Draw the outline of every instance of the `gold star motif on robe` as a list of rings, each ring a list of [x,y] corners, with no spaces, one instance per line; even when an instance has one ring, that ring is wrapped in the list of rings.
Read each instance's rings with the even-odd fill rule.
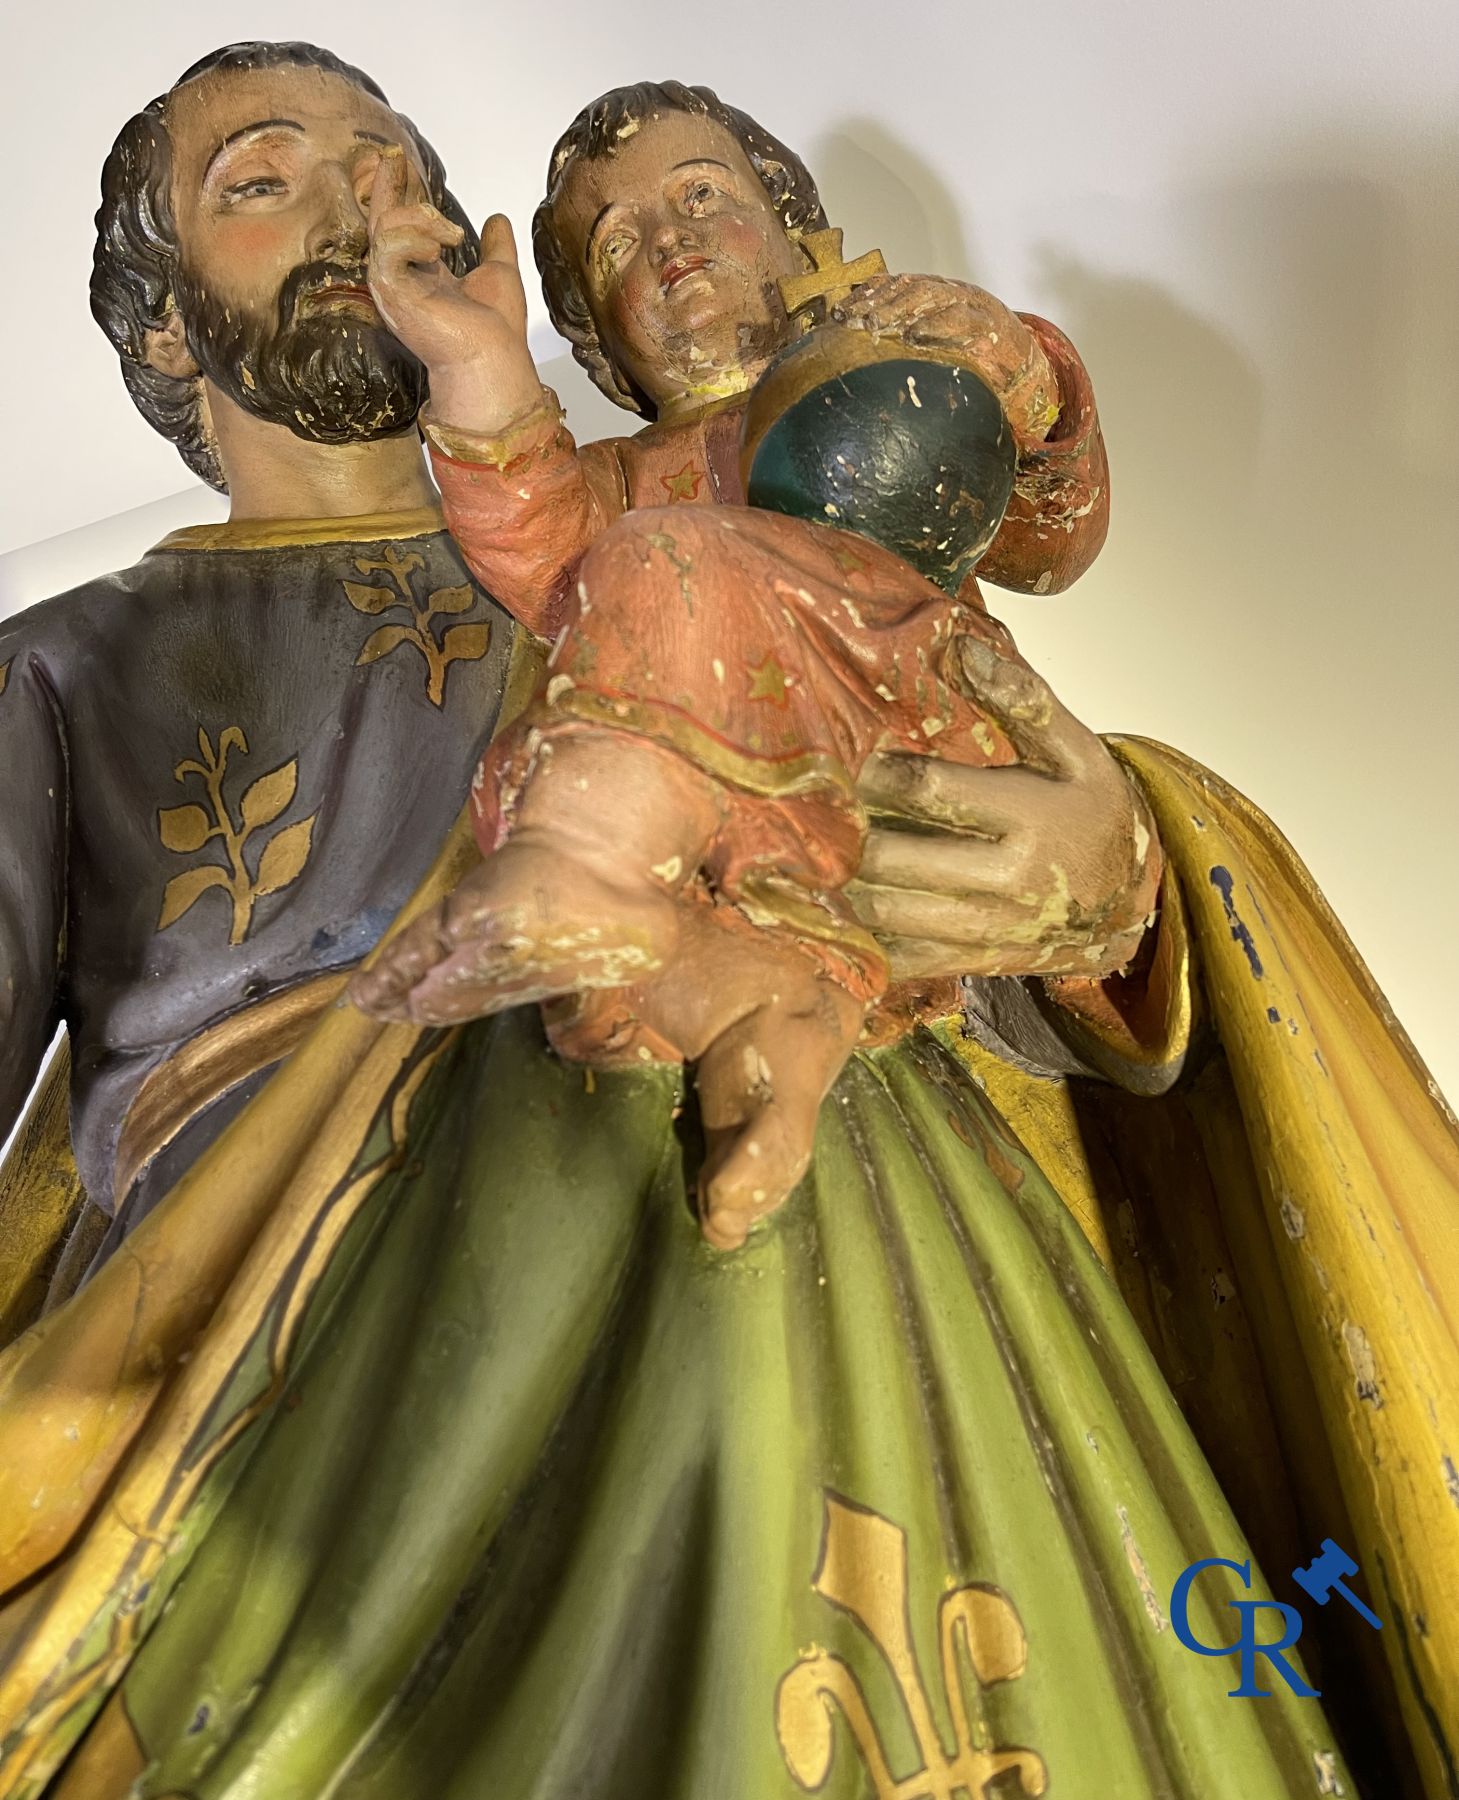
[[[773,655],[767,657],[758,670],[750,670],[751,684],[749,699],[754,700],[768,700],[780,706],[786,705],[786,693],[794,678],[783,669]]]
[[[699,488],[704,478],[704,472],[695,468],[692,462],[687,464],[677,474],[660,476],[660,480],[668,495],[670,502],[691,501],[698,499]]]

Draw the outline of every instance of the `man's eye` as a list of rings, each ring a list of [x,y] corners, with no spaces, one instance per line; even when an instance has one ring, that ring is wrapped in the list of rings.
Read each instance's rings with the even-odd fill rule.
[[[616,264],[622,261],[631,249],[634,241],[632,235],[626,232],[618,232],[611,235],[605,242],[602,248],[603,257],[610,263]]]
[[[688,191],[686,199],[691,209],[701,207],[714,197],[715,191],[713,185],[708,182],[700,182],[693,185]]]
[[[255,177],[228,187],[224,190],[225,198],[230,201],[264,197],[285,192],[285,184],[281,179],[272,177]]]

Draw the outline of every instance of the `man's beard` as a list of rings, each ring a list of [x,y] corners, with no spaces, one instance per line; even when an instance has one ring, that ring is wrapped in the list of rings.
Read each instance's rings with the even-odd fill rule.
[[[284,425],[300,437],[319,443],[363,442],[397,433],[412,425],[428,393],[425,367],[378,321],[353,310],[299,308],[303,297],[329,284],[367,287],[364,265],[316,262],[294,269],[281,288],[276,320],[232,313],[179,270],[175,282],[177,306],[187,323],[187,340],[203,374],[240,407],[269,422]]]

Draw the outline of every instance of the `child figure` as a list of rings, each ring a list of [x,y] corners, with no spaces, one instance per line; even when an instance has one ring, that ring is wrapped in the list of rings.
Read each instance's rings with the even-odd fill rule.
[[[604,391],[653,421],[638,437],[576,447],[527,353],[525,299],[506,220],[487,223],[481,267],[458,282],[438,259],[457,231],[411,191],[405,159],[388,159],[371,204],[371,288],[391,329],[428,364],[433,394],[425,429],[450,528],[477,577],[552,650],[535,700],[485,757],[472,791],[484,860],[438,913],[407,930],[353,986],[358,1003],[381,1015],[439,1023],[542,1000],[559,1050],[598,1061],[667,1054],[694,1061],[709,1150],[699,1196],[708,1241],[731,1248],[789,1193],[810,1160],[818,1109],[888,982],[888,962],[841,892],[858,867],[867,823],[854,784],[868,756],[884,751],[991,767],[1020,760],[1018,702],[980,708],[972,694],[1017,693],[1019,666],[970,581],[954,601],[895,555],[848,532],[744,507],[738,455],[744,397],[773,354],[795,334],[777,284],[807,266],[797,240],[826,224],[811,177],[789,151],[709,93],[674,85],[619,89],[583,112],[556,148],[533,236],[553,318]],[[1000,397],[1021,453],[1016,497],[981,569],[1002,584],[1048,593],[1086,568],[1104,538],[1106,475],[1091,395],[1078,358],[1059,333],[962,284],[897,276],[861,288],[837,315],[915,344],[958,345]]]

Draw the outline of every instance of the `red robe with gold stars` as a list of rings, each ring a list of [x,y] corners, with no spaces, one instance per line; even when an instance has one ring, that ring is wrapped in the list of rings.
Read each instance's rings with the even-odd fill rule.
[[[1012,643],[986,612],[974,581],[953,600],[894,554],[846,531],[745,507],[738,469],[742,398],[708,407],[692,418],[579,449],[550,406],[502,441],[432,427],[429,436],[449,526],[472,570],[529,630],[556,639],[538,697],[515,728],[497,737],[474,789],[479,840],[489,852],[509,827],[513,801],[545,731],[608,727],[628,731],[682,754],[720,780],[732,797],[731,815],[705,862],[717,891],[738,902],[765,876],[798,884],[843,918],[832,897],[857,870],[865,832],[853,784],[868,755],[885,749],[989,767],[1016,761],[1014,746],[960,686],[955,640],[968,633]],[[1023,447],[1013,504],[980,569],[993,582],[1044,593],[1066,586],[1093,560],[1107,529],[1107,471],[1088,379],[1072,347],[1051,325],[1030,318],[1058,378],[1060,417],[1049,438]],[[875,953],[862,959],[871,989],[879,986]]]

